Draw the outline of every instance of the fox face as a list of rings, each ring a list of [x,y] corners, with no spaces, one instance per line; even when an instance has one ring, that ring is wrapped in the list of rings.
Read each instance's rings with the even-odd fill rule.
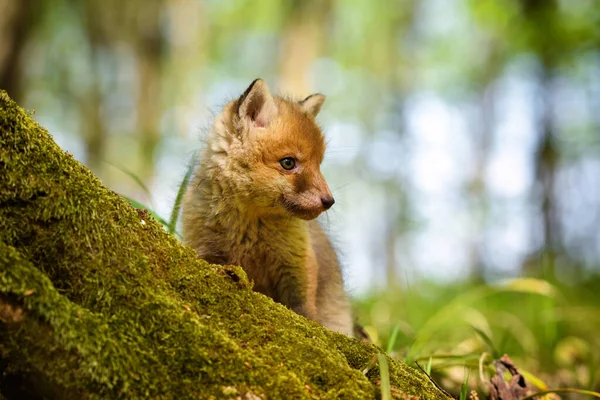
[[[323,134],[314,119],[326,97],[320,94],[313,95],[300,102],[294,102],[271,96],[265,83],[261,80],[255,80],[233,106],[232,127],[235,131],[235,139],[229,149],[227,167],[232,172],[231,176],[236,178],[239,193],[245,193],[250,197],[244,200],[244,204],[251,204],[256,214],[281,214],[308,220],[315,218],[334,204],[333,196],[320,170],[320,165],[324,157],[325,145]]]

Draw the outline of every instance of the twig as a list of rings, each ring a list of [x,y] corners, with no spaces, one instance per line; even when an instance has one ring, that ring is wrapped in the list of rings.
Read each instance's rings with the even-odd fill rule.
[[[417,361],[415,361],[415,363],[418,367],[428,378],[434,385],[437,388],[445,394],[451,398],[454,397],[444,389],[438,385],[436,381],[423,369]]]

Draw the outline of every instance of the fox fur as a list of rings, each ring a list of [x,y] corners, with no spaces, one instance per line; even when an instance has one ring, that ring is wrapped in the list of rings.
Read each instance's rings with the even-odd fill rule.
[[[196,250],[201,257],[212,263],[240,265],[254,283],[254,289],[285,305],[301,315],[317,321],[329,329],[353,336],[353,326],[349,302],[345,292],[341,270],[335,251],[320,225],[315,218],[333,204],[333,197],[320,169],[325,150],[324,136],[315,119],[325,99],[322,94],[314,94],[299,102],[272,96],[265,82],[257,78],[239,98],[228,103],[214,121],[209,133],[203,154],[184,198],[182,214],[183,236],[184,242]]]

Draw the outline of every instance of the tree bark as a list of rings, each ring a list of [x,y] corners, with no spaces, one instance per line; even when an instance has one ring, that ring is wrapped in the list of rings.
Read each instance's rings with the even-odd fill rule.
[[[381,349],[330,331],[251,290],[251,284],[240,267],[209,265],[170,235],[143,210],[134,209],[118,195],[103,186],[93,174],[57,146],[48,134],[4,93],[0,91],[0,398],[268,398],[373,398],[378,396],[379,369],[374,365],[365,375],[361,372]],[[447,399],[422,373],[400,362],[390,359],[390,378],[395,398]]]

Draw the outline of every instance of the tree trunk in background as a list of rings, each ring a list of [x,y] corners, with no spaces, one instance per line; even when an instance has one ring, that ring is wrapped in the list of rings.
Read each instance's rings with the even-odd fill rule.
[[[416,10],[416,4],[413,0],[403,1],[402,7],[397,7],[393,2],[381,8],[388,15],[380,20],[379,28],[383,33],[377,36],[386,39],[378,44],[373,59],[372,69],[385,75],[388,86],[392,92],[389,108],[389,120],[384,128],[393,130],[399,137],[404,138],[406,134],[406,123],[405,102],[412,73],[410,59],[412,55],[408,53],[407,48],[402,46],[403,42],[397,38],[405,38],[412,28]],[[389,287],[396,288],[400,287],[403,281],[402,276],[407,276],[403,269],[410,267],[406,262],[409,258],[407,242],[410,230],[412,210],[410,199],[406,192],[407,184],[407,177],[402,174],[396,174],[393,179],[389,179],[382,183],[385,187],[392,187],[386,191],[386,242],[386,267],[385,276]],[[398,248],[403,249],[403,257],[399,261],[397,253]],[[389,6],[393,9],[393,13],[389,14]],[[402,153],[403,149],[398,147],[398,153]],[[406,74],[400,75],[401,69]]]
[[[83,125],[83,135],[86,152],[86,165],[96,174],[102,175],[103,161],[106,161],[107,135],[105,123],[102,113],[104,102],[104,94],[101,87],[102,71],[102,51],[107,49],[108,40],[104,33],[103,19],[97,19],[99,3],[91,1],[85,4],[80,5],[86,22],[84,27],[90,47],[89,52],[89,64],[92,70],[88,75],[89,79],[87,90],[78,100],[81,110]]]
[[[22,61],[22,55],[30,32],[34,25],[32,16],[35,11],[31,5],[29,0],[0,0],[0,89],[6,90],[12,97],[18,101],[22,101],[21,84],[21,75],[23,66]]]
[[[556,178],[560,155],[556,142],[555,136],[551,102],[552,95],[551,80],[549,76],[549,66],[544,64],[540,85],[543,98],[540,113],[540,135],[535,155],[535,171],[541,205],[542,219],[543,251],[545,255],[541,272],[543,277],[551,279],[555,277],[555,256],[562,251],[561,228],[557,206],[556,190]]]
[[[397,201],[395,196],[387,196],[387,192],[384,196],[386,196],[384,214],[385,217],[383,222],[384,226],[385,254],[385,271],[384,275],[385,279],[385,285],[390,288],[395,288],[399,287],[400,283],[398,267],[398,262],[396,254],[396,246],[399,239],[398,234],[400,227],[400,219],[398,213],[399,205],[395,202]]]
[[[101,114],[103,106],[103,94],[100,87],[98,72],[98,48],[92,47],[91,63],[93,71],[90,75],[91,80],[88,91],[80,102],[81,111],[83,122],[83,137],[85,142],[86,158],[85,162],[88,167],[97,174],[102,174],[103,164],[102,162],[105,161],[107,134],[105,127],[104,120]]]
[[[551,279],[555,276],[555,258],[562,248],[562,240],[555,188],[556,184],[557,169],[560,161],[560,154],[557,144],[552,105],[552,81],[557,58],[561,50],[560,45],[561,41],[557,34],[555,26],[557,18],[557,4],[555,0],[522,0],[521,4],[524,15],[534,33],[532,45],[540,61],[539,77],[538,81],[539,87],[537,117],[539,121],[539,127],[537,146],[535,152],[535,174],[536,182],[534,186],[533,201],[538,199],[542,218],[542,227],[541,232],[534,228],[534,235],[539,234],[542,238],[542,258],[537,262],[527,262],[528,266],[534,268],[533,274]],[[534,254],[533,258],[539,258],[539,254]]]
[[[165,45],[160,25],[160,21],[163,9],[163,1],[144,2],[143,6],[136,9],[140,14],[134,19],[137,23],[137,31],[133,44],[137,59],[138,74],[137,93],[137,125],[140,143],[140,179],[149,186],[154,175],[155,158],[160,140],[160,124],[162,113],[162,97],[161,82],[163,57]]]
[[[300,96],[308,95],[312,89],[309,77],[310,68],[313,61],[322,53],[322,46],[325,39],[325,24],[331,5],[329,0],[324,1],[306,0],[293,0],[288,11],[282,33],[282,41],[280,47],[280,77],[279,88],[284,93],[289,93]]]
[[[178,104],[179,106],[169,114],[173,116],[168,121],[169,130],[168,134],[172,136],[178,135],[183,136],[189,134],[189,126],[184,123],[187,121],[192,121],[199,116],[204,108],[203,97],[194,95],[199,92],[204,92],[202,85],[203,68],[207,62],[207,36],[209,32],[208,26],[209,22],[205,18],[205,12],[206,4],[199,2],[191,2],[184,0],[169,0],[167,4],[171,40],[169,50],[170,52],[163,76],[163,93],[164,104]],[[198,133],[194,130],[194,134]]]
[[[470,279],[475,282],[484,282],[486,273],[486,261],[484,255],[486,243],[486,233],[489,223],[491,200],[488,193],[486,176],[492,145],[494,141],[496,90],[496,79],[501,73],[505,65],[505,61],[500,38],[494,32],[484,36],[485,44],[480,56],[483,60],[482,65],[474,74],[473,81],[478,87],[476,100],[477,108],[471,133],[473,139],[475,159],[473,173],[468,183],[468,192],[464,195],[469,201],[473,229],[471,233],[470,254]]]
[[[470,257],[471,273],[471,279],[475,282],[481,282],[485,281],[486,262],[483,256],[485,249],[486,230],[488,223],[490,203],[486,186],[486,174],[493,137],[495,121],[494,114],[494,105],[495,95],[493,82],[489,79],[483,86],[479,98],[479,123],[475,124],[476,128],[473,132],[475,146],[475,162],[474,173],[469,183],[469,191],[468,196],[471,201],[471,211],[474,224],[474,231],[471,235]]]

